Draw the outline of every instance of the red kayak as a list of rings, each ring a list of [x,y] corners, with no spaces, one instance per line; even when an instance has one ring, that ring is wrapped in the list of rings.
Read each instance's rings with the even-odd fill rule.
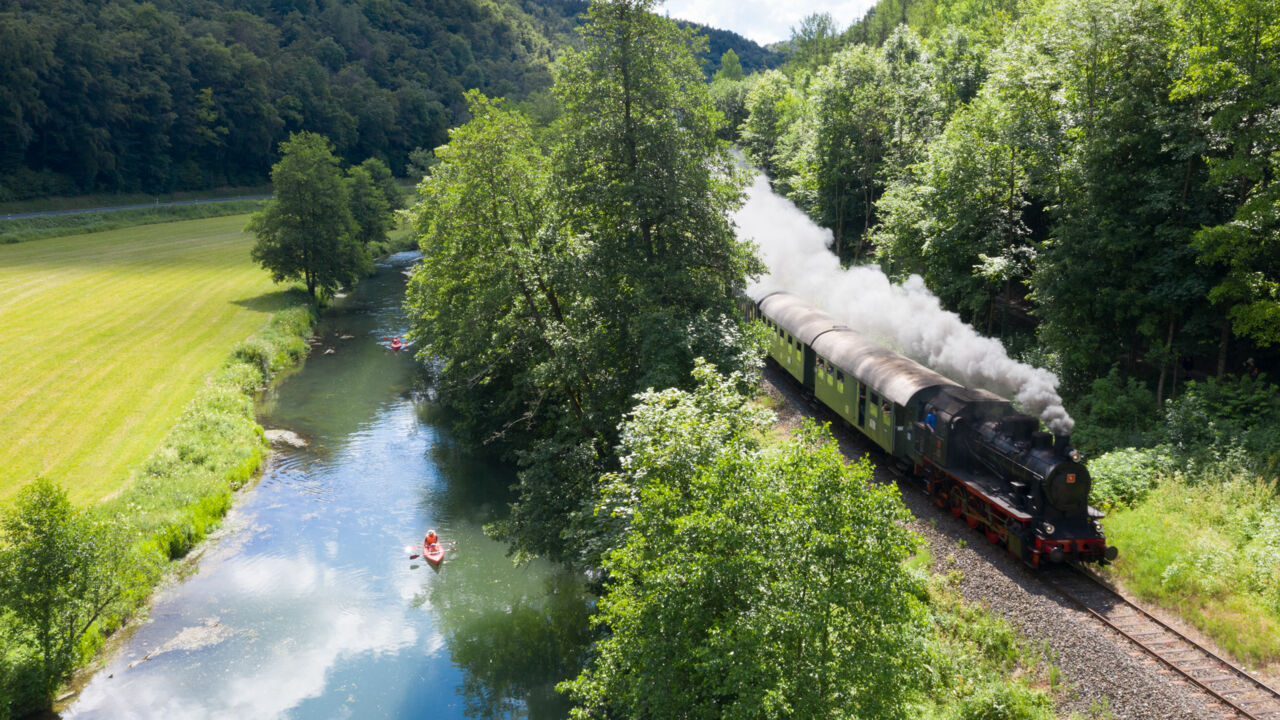
[[[444,547],[438,542],[424,545],[422,556],[430,563],[434,566],[438,566],[442,562],[444,555]]]
[[[404,344],[398,336],[391,341],[390,348],[397,351],[403,348]]]

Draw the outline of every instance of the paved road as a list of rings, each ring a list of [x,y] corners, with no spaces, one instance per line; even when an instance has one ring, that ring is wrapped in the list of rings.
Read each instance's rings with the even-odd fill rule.
[[[272,195],[253,195],[224,198],[204,199],[117,206],[22,213],[0,215],[0,220],[13,220],[38,217],[88,213],[111,212],[116,211],[146,209],[186,205],[213,203],[220,203],[245,200],[269,199]]]

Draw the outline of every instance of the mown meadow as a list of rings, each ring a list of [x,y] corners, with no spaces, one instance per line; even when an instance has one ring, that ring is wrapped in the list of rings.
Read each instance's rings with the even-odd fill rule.
[[[182,557],[215,526],[232,503],[232,493],[253,478],[268,448],[254,416],[253,396],[280,370],[301,361],[315,315],[311,298],[296,290],[281,290],[249,256],[252,238],[243,231],[247,217],[236,216],[131,228],[0,247],[0,365],[0,426],[5,429],[0,451],[0,511],[6,542],[0,546],[0,569],[28,586],[4,588],[7,610],[0,614],[0,718],[47,708],[70,667],[87,661],[110,633],[143,603],[172,560]],[[28,600],[59,592],[49,584],[66,581],[25,572],[35,544],[81,545],[66,570],[91,590],[56,603],[57,627]]]
[[[262,328],[271,314],[292,302],[248,256],[253,238],[244,232],[244,215],[137,227],[0,246],[0,368],[0,423],[5,437],[0,446],[0,504],[7,503],[17,489],[39,475],[63,484],[77,502],[99,499],[118,491],[121,482],[155,450],[187,405],[236,344]]]

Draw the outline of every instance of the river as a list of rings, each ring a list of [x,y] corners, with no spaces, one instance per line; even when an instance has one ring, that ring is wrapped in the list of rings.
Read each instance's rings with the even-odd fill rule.
[[[536,719],[565,717],[568,704],[552,688],[557,681],[576,675],[583,662],[591,601],[578,578],[543,562],[513,566],[503,545],[484,536],[482,526],[505,512],[512,469],[464,454],[452,440],[409,352],[392,353],[383,336],[403,335],[408,325],[400,303],[413,254],[395,255],[325,314],[316,331],[320,341],[303,367],[270,389],[259,406],[263,427],[291,429],[309,444],[273,453],[257,485],[242,493],[221,528],[202,548],[192,571],[156,594],[148,620],[132,629],[62,714],[62,718],[411,718],[516,717]],[[438,570],[407,555],[429,527],[458,544]]]

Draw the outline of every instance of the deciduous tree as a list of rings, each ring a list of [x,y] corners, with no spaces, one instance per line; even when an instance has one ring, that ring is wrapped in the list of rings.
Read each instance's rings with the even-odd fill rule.
[[[340,287],[352,282],[370,268],[369,253],[356,237],[358,228],[351,212],[348,189],[328,140],[314,133],[298,133],[281,145],[282,159],[271,169],[275,195],[267,207],[253,215],[247,229],[259,237],[250,255],[272,274],[274,281],[302,280],[312,298],[321,299],[330,296]]]
[[[1203,155],[1210,167],[1210,182],[1222,197],[1228,216],[1199,230],[1194,239],[1202,261],[1224,268],[1225,274],[1209,294],[1213,302],[1226,311],[1234,334],[1265,346],[1280,343],[1280,112],[1280,4],[1273,0],[1185,0],[1180,4],[1183,37],[1176,50],[1188,58],[1172,92],[1175,98],[1191,101],[1207,121],[1208,144]],[[1224,370],[1226,355],[1225,331],[1217,365],[1219,374]]]
[[[100,617],[123,598],[133,582],[131,574],[143,566],[135,558],[128,539],[109,523],[97,520],[72,506],[64,491],[46,479],[38,479],[19,492],[15,505],[0,516],[4,539],[0,547],[0,606],[14,615],[23,629],[33,637],[42,661],[45,700],[51,702],[58,686],[67,679],[77,659],[77,643]]]
[[[596,386],[600,406],[617,418],[631,394],[647,387],[666,387],[685,382],[694,357],[702,356],[724,365],[735,362],[741,350],[740,336],[731,331],[736,317],[732,294],[758,266],[749,247],[738,239],[726,215],[740,203],[743,181],[723,142],[716,137],[717,119],[695,52],[702,46],[692,33],[653,13],[653,0],[615,0],[592,3],[582,49],[567,53],[557,71],[556,91],[565,110],[558,124],[561,141],[555,155],[558,210],[568,232],[582,240],[583,253],[575,273],[598,321],[586,363],[599,369],[607,382]]]
[[[623,427],[623,470],[607,478],[598,513],[615,524],[619,541],[605,559],[610,591],[599,603],[599,618],[609,629],[592,666],[568,686],[578,704],[573,717],[667,718],[674,707],[685,718],[905,717],[904,701],[919,682],[925,620],[918,588],[901,564],[916,544],[901,522],[907,516],[895,489],[870,483],[870,464],[847,465],[827,433],[811,425],[777,448],[761,445],[771,419],[734,388],[734,381],[701,364],[694,372],[699,384],[691,391],[646,392]]]

